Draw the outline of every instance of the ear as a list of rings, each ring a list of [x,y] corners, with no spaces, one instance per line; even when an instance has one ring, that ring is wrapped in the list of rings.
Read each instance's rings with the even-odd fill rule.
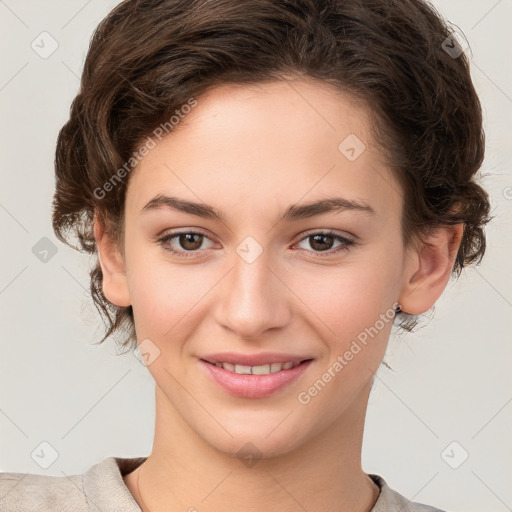
[[[98,257],[102,272],[103,277],[102,282],[103,295],[113,304],[120,307],[126,307],[131,304],[127,282],[124,261],[117,245],[105,232],[103,227],[96,215],[94,218],[94,232],[98,253]]]
[[[464,224],[435,228],[433,232],[415,248],[411,248],[407,257],[404,281],[398,301],[402,310],[407,313],[414,315],[424,313],[432,308],[444,290],[449,280],[462,238]]]

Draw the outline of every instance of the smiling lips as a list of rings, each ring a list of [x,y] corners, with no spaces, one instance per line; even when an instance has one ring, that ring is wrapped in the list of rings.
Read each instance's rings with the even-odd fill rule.
[[[225,390],[236,396],[247,398],[263,398],[272,394],[298,378],[307,368],[314,358],[298,356],[291,354],[263,353],[252,355],[246,355],[238,353],[224,353],[222,354],[212,354],[200,359],[201,364],[211,378]]]
[[[205,356],[202,360],[215,365],[233,373],[242,374],[262,375],[279,372],[283,370],[287,370],[292,368],[307,360],[312,359],[311,357],[280,353],[270,353],[270,352],[255,354],[245,354],[230,352],[218,353]]]
[[[279,371],[286,370],[299,365],[301,362],[296,362],[274,363],[262,365],[253,366],[237,364],[236,365],[231,363],[225,362],[223,363],[217,362],[213,363],[218,367],[221,367],[229,371],[239,374],[243,374],[262,375],[279,372]]]

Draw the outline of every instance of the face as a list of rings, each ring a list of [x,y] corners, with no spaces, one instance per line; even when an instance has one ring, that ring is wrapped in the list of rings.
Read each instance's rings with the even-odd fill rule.
[[[307,79],[254,86],[224,85],[205,93],[173,133],[157,142],[134,171],[126,193],[124,262],[127,303],[133,306],[138,341],[152,348],[150,370],[164,403],[158,404],[214,447],[233,454],[246,442],[252,442],[266,457],[292,450],[330,427],[343,422],[346,414],[369,388],[386,349],[394,312],[406,275],[406,255],[401,236],[402,195],[398,184],[370,135],[372,120],[367,110],[327,84]],[[253,365],[265,367],[271,359],[309,361],[266,377],[254,375],[238,376],[202,360],[227,353],[268,358]],[[200,207],[180,208],[178,201],[199,203]],[[152,200],[159,195],[175,199],[156,202]]]

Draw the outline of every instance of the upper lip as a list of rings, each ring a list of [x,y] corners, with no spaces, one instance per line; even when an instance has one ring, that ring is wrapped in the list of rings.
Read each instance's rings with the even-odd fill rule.
[[[200,358],[211,363],[227,363],[250,366],[256,366],[275,363],[282,363],[289,362],[298,363],[313,358],[308,356],[302,356],[295,354],[269,352],[265,352],[254,354],[247,354],[232,352],[225,352],[206,355]]]

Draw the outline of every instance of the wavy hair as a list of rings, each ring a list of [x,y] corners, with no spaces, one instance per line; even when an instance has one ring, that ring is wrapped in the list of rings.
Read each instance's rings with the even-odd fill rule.
[[[175,112],[208,89],[224,83],[258,84],[282,79],[283,74],[296,74],[328,82],[372,108],[375,138],[386,151],[390,164],[403,190],[404,204],[402,228],[405,244],[436,226],[464,223],[463,237],[452,271],[456,277],[466,265],[479,263],[485,251],[484,225],[489,221],[489,196],[474,178],[484,158],[484,138],[480,103],[472,83],[468,58],[459,48],[449,25],[429,3],[419,0],[123,0],[102,20],[91,38],[78,93],[72,102],[69,118],[58,134],[55,159],[56,188],[53,200],[52,226],[58,239],[78,250],[97,255],[93,226],[95,215],[108,234],[122,245],[124,200],[130,173],[119,172],[129,163],[137,164],[133,156],[156,127],[164,125]],[[119,330],[125,337],[121,346],[137,347],[132,307],[119,307],[107,301],[102,290],[102,272],[97,260],[90,273],[90,291],[107,329],[100,343]],[[410,331],[416,323],[413,316],[400,311],[401,326]],[[121,174],[128,175],[104,194],[106,183]],[[69,243],[72,234],[78,239],[78,247]]]

